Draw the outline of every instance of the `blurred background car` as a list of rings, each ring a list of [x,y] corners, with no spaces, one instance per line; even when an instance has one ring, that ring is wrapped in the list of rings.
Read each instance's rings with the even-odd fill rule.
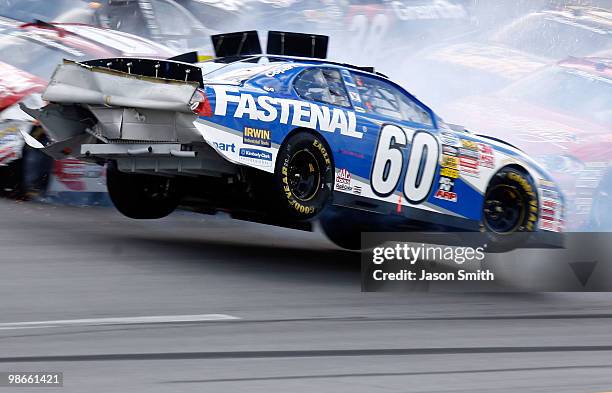
[[[155,41],[180,51],[186,51],[190,49],[198,49],[204,53],[212,53],[208,37],[212,31],[203,24],[191,11],[195,10],[204,21],[220,20],[215,17],[203,18],[211,11],[215,11],[220,8],[211,2],[202,2],[194,0],[184,1],[180,4],[172,0],[104,0],[96,1],[74,0],[55,0],[51,1],[29,0],[0,0],[0,16],[25,23],[35,20],[63,23],[79,23],[108,28],[141,36]],[[190,11],[182,5],[190,6]],[[224,15],[224,20],[228,19],[229,15]]]
[[[157,43],[129,34],[96,27],[77,24],[52,24],[44,22],[17,25],[0,36],[0,182],[2,191],[7,194],[20,197],[36,195],[45,190],[55,193],[75,191],[97,193],[105,192],[103,170],[96,166],[68,159],[54,163],[46,157],[27,147],[20,132],[26,132],[34,138],[43,141],[46,137],[44,131],[34,120],[19,108],[19,103],[26,102],[30,105],[39,106],[43,104],[40,96],[57,65],[65,59],[82,60],[97,58],[124,56],[144,56],[158,58],[172,57],[176,52]]]
[[[452,117],[464,116],[467,120],[464,124],[468,129],[505,139],[532,155],[548,169],[561,184],[568,198],[568,216],[572,218],[567,227],[578,231],[588,228],[600,230],[612,230],[608,212],[612,211],[610,181],[603,181],[610,176],[609,167],[612,161],[612,59],[587,57],[581,58],[570,57],[524,78],[493,94],[467,97],[447,106],[445,112]],[[594,203],[599,211],[592,210]]]
[[[439,105],[443,105],[461,97],[478,94],[491,93],[544,67],[570,56],[588,56],[600,51],[612,49],[612,12],[608,9],[578,6],[570,6],[560,10],[550,9],[529,13],[506,22],[502,27],[487,28],[463,37],[451,37],[445,42],[423,49],[405,60],[402,68],[405,73],[406,84],[418,95]],[[408,79],[408,75],[421,74],[426,73],[436,77]]]

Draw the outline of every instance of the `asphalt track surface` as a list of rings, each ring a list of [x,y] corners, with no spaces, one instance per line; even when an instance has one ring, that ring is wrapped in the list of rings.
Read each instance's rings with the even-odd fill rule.
[[[360,293],[359,256],[333,248],[322,235],[241,222],[224,218],[178,213],[159,221],[132,221],[107,208],[73,208],[0,200],[0,371],[63,371],[65,386],[50,391],[81,392],[461,392],[612,392],[612,294],[582,293],[518,294]],[[49,389],[41,388],[0,388],[0,391],[39,392]]]

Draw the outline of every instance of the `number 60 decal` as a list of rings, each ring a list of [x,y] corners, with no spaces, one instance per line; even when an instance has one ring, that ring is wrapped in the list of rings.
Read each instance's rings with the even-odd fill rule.
[[[397,188],[404,166],[404,155],[401,149],[407,146],[408,142],[407,136],[403,129],[396,125],[389,124],[382,126],[377,146],[371,176],[371,187],[375,194],[382,197],[390,196]],[[423,131],[416,131],[411,142],[410,156],[408,160],[403,190],[404,195],[411,204],[418,204],[424,201],[430,193],[434,179],[439,156],[439,146],[435,136]]]

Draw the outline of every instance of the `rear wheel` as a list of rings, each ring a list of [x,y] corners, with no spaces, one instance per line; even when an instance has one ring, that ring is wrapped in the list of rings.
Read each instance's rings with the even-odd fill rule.
[[[156,219],[165,217],[174,211],[178,205],[181,197],[180,186],[177,179],[150,175],[126,173],[119,171],[115,163],[111,162],[108,166],[107,171],[107,186],[110,198],[117,210],[127,217],[137,219]]]
[[[291,220],[300,220],[309,219],[317,215],[324,209],[331,197],[333,184],[333,166],[331,160],[331,155],[326,146],[320,138],[307,132],[300,132],[290,137],[283,145],[279,151],[273,182],[274,199],[279,202],[270,208]]]
[[[358,225],[345,219],[341,216],[334,215],[334,216],[321,218],[320,222],[322,230],[330,241],[336,245],[344,249],[357,251],[362,249],[361,240],[361,227]]]

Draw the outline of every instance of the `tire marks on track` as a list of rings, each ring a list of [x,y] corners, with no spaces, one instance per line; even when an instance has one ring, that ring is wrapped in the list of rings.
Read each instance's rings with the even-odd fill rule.
[[[68,362],[109,361],[167,360],[248,359],[277,358],[339,357],[387,356],[436,355],[477,354],[541,353],[562,352],[595,352],[612,351],[612,345],[604,346],[568,346],[518,347],[466,347],[444,348],[408,348],[366,349],[308,350],[285,350],[251,351],[197,352],[132,353],[51,355],[33,356],[0,357],[0,363]]]

